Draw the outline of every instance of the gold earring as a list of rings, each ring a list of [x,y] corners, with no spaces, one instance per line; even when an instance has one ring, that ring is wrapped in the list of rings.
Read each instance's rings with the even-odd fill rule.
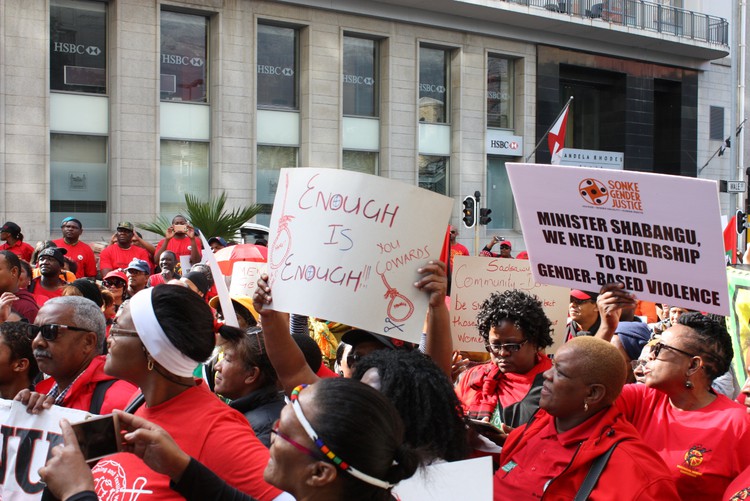
[[[588,403],[586,402],[584,402],[584,412],[588,412],[589,408]]]
[[[147,367],[148,371],[152,371],[154,367],[153,359],[149,358],[148,357]]]

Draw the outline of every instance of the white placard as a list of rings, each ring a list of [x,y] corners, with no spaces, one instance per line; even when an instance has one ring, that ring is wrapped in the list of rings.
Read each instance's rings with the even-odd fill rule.
[[[297,168],[281,170],[271,222],[268,268],[273,299],[273,308],[339,322],[415,343],[419,342],[428,305],[428,295],[413,286],[420,276],[416,270],[433,259],[438,261],[453,204],[452,199],[414,186],[376,176],[335,169]]]
[[[54,446],[63,442],[59,422],[63,417],[72,422],[82,421],[92,414],[83,411],[55,406],[36,415],[28,414],[24,405],[19,402],[0,399],[0,421],[3,431],[0,437],[2,442],[3,459],[7,458],[7,462],[1,466],[5,476],[0,479],[0,497],[3,501],[20,500],[24,501],[41,499],[44,484],[40,480],[38,469],[46,463],[48,452]]]
[[[467,460],[432,464],[418,470],[414,476],[399,483],[392,492],[397,501],[452,501],[464,499],[474,501],[492,501],[493,480],[492,461],[490,456],[486,456]]]
[[[554,345],[546,349],[548,353],[555,353],[557,346],[565,342],[567,313],[569,302],[570,288],[542,284],[535,281],[530,271],[531,263],[525,260],[498,258],[455,256],[452,283],[450,311],[454,349],[475,352],[485,352],[484,341],[478,332],[476,318],[482,304],[493,292],[517,289],[538,297],[542,303],[544,311],[552,323]]]
[[[507,168],[527,248],[532,259],[532,272],[538,282],[596,291],[607,282],[621,282],[640,299],[724,315],[728,314],[729,306],[718,189],[715,181],[647,173],[546,165],[508,163]]]
[[[229,290],[229,295],[234,297],[239,296],[243,296],[252,297],[257,285],[257,281],[261,274],[265,272],[266,268],[266,263],[258,262],[239,261],[234,263],[232,270],[231,282]]]

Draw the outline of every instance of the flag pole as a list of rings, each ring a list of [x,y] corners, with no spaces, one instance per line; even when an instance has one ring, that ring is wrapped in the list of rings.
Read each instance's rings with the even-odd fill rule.
[[[525,158],[526,163],[535,153],[547,136],[551,130],[565,111],[574,98],[571,95],[568,101],[565,106],[563,106],[557,117],[553,120],[551,124],[545,133],[541,138],[531,153]]]

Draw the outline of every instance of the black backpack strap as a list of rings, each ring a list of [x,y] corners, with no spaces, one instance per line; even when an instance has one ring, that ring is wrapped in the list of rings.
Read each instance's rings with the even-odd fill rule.
[[[93,394],[89,410],[93,414],[100,414],[101,410],[107,390],[118,380],[116,379],[110,379],[112,380],[101,381],[96,384]]]
[[[574,501],[583,501],[587,500],[597,483],[599,478],[616,447],[619,445],[620,441],[617,441],[604,453],[595,459],[590,468],[585,478],[574,499]]]
[[[145,401],[145,396],[141,392],[134,400],[130,402],[128,406],[123,411],[129,413],[134,413],[138,408],[142,406]]]

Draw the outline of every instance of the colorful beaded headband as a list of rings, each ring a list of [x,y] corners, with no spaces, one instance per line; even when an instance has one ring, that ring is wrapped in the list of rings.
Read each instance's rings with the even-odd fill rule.
[[[346,462],[338,456],[329,448],[322,441],[314,430],[309,422],[304,415],[298,399],[300,391],[309,385],[303,384],[296,387],[292,392],[290,396],[291,404],[296,416],[308,435],[315,444],[323,453],[328,458],[336,465],[344,471],[368,484],[385,489],[390,489],[395,485],[368,475],[358,470]]]

